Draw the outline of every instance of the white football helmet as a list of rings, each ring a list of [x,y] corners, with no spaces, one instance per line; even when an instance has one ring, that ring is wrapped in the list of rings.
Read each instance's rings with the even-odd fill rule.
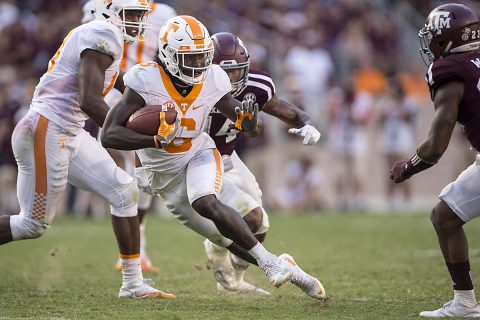
[[[192,85],[202,83],[205,79],[207,70],[212,65],[213,51],[213,44],[208,31],[204,25],[194,17],[184,15],[174,17],[168,20],[161,29],[159,35],[159,59],[163,62],[169,73],[186,83]]]
[[[147,23],[148,12],[150,12],[150,4],[145,0],[96,0],[94,13],[96,20],[104,20],[112,23],[119,28],[126,42],[133,42],[140,39],[139,38],[149,26]],[[128,11],[137,11],[139,15],[139,19],[132,22],[128,16]],[[129,34],[127,29],[134,31],[134,35]]]
[[[96,1],[97,0],[90,0],[86,2],[82,8],[83,14],[83,16],[81,22],[83,24],[87,23],[96,19],[94,13],[95,13]]]

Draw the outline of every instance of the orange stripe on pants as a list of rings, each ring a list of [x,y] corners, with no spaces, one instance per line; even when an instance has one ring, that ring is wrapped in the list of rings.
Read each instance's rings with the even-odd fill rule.
[[[217,149],[213,149],[213,151],[216,163],[216,167],[215,184],[215,193],[219,192],[220,188],[221,188],[222,178],[221,157],[219,152]]]
[[[32,218],[43,221],[45,217],[46,207],[46,199],[48,190],[47,183],[47,169],[45,149],[46,134],[47,132],[49,120],[42,116],[39,116],[34,135],[34,148],[35,170],[35,187],[34,202],[32,214]]]

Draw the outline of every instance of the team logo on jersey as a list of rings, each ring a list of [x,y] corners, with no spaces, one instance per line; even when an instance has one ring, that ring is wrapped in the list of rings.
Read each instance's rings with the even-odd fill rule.
[[[253,100],[255,103],[256,99],[256,95],[252,93],[248,93],[244,96],[243,100]]]
[[[430,21],[428,25],[428,29],[437,31],[437,34],[441,34],[442,30],[442,29],[446,28],[449,29],[450,27],[450,22],[451,18],[448,16],[450,16],[450,12],[436,12],[434,13],[433,13],[430,19]]]
[[[162,111],[168,111],[168,109],[174,108],[175,110],[175,104],[172,102],[166,102],[162,104]]]

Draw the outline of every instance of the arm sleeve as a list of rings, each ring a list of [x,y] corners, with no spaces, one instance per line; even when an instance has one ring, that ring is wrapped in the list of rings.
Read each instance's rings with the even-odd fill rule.
[[[214,73],[215,84],[216,88],[219,92],[219,96],[222,97],[226,94],[230,92],[232,90],[229,78],[226,72],[220,67],[216,65],[212,65],[212,70]]]
[[[92,21],[84,26],[84,28],[80,33],[78,40],[78,47],[80,53],[87,49],[91,49],[111,56],[115,60],[119,59],[123,53],[123,39],[119,31],[115,26],[103,21]]]
[[[453,59],[443,58],[432,63],[429,68],[427,73],[426,78],[429,88],[432,100],[433,100],[435,92],[441,85],[454,80],[458,80],[462,81],[465,79],[465,75],[463,67]]]
[[[144,100],[148,106],[150,100],[149,93],[150,92],[148,80],[148,70],[144,67],[140,65],[136,65],[130,69],[126,72],[123,78],[125,86],[133,90],[141,96]]]

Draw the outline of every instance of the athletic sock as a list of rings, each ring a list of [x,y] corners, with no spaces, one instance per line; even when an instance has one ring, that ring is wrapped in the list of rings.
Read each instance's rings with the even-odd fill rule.
[[[140,255],[142,259],[146,258],[146,245],[145,226],[146,218],[145,216],[142,222],[139,227],[140,231]]]
[[[471,308],[476,307],[477,303],[475,295],[473,288],[472,290],[454,290],[454,300],[459,302],[463,305]]]
[[[259,266],[261,266],[278,257],[274,255],[273,254],[266,250],[260,242],[256,242],[258,243],[251,249],[247,251],[256,259],[256,260]]]
[[[470,269],[470,264],[468,259],[467,261],[459,263],[446,263],[449,272],[453,283],[453,290],[473,290],[473,283],[471,278]]]
[[[244,281],[244,275],[246,271],[247,268],[249,267],[250,263],[230,253],[230,260],[231,260],[234,272],[235,280],[239,283],[243,281]]]
[[[120,256],[123,268],[122,267],[123,282],[123,286],[134,287],[139,286],[143,284],[143,277],[141,267],[141,260],[139,252],[138,254],[129,255],[125,255],[121,254]]]

